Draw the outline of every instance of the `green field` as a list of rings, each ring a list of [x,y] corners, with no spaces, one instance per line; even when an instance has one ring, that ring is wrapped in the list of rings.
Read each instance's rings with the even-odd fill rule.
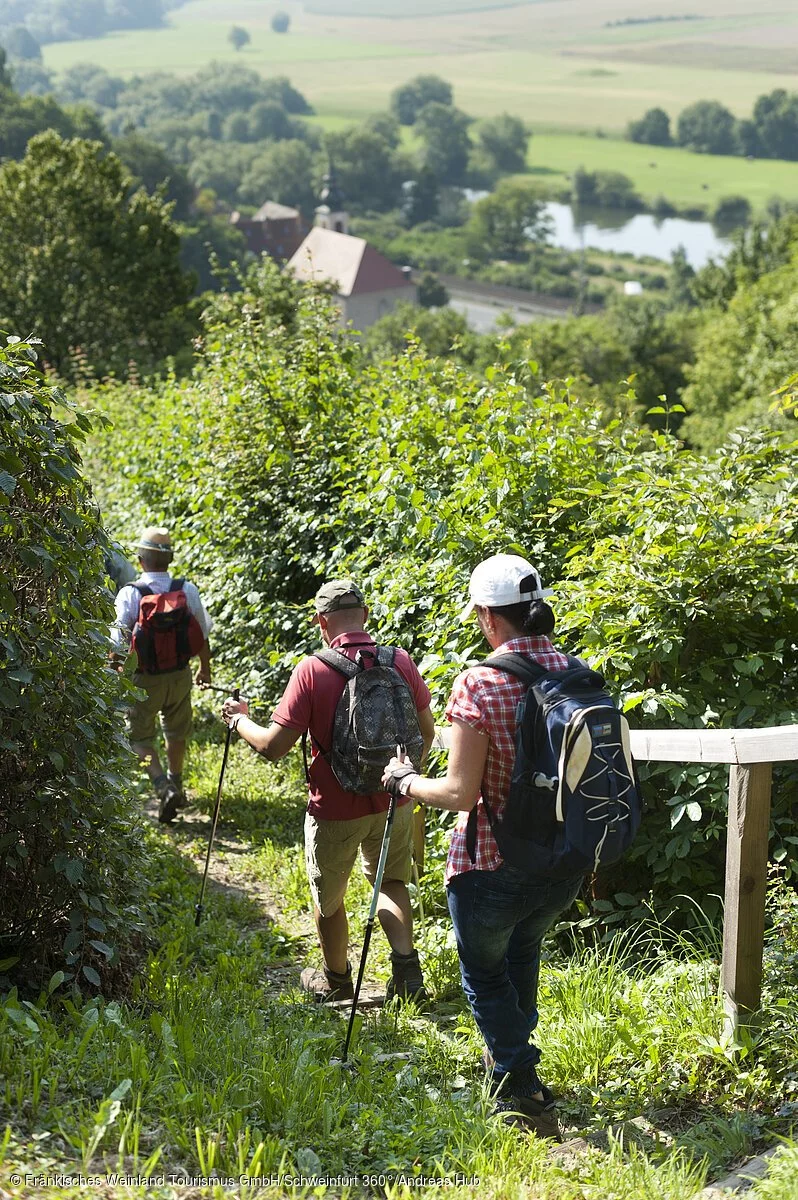
[[[523,7],[529,4],[542,2],[542,0],[403,0],[329,0],[307,0],[304,7],[307,12],[321,15],[383,17],[400,19],[422,16],[435,16],[513,7]]]
[[[79,62],[97,61],[113,73],[127,75],[163,71],[188,73],[213,60],[233,61],[268,75],[283,73],[309,98],[324,124],[337,128],[387,107],[392,90],[416,74],[434,72],[453,82],[456,104],[478,118],[508,110],[521,116],[535,132],[530,166],[555,180],[579,166],[623,170],[647,198],[662,194],[678,204],[713,204],[721,194],[742,193],[759,207],[773,195],[798,195],[798,173],[792,164],[713,158],[625,144],[619,140],[629,120],[658,104],[675,118],[683,107],[702,97],[720,100],[738,115],[749,113],[756,97],[777,87],[793,90],[798,69],[798,7],[793,0],[770,0],[767,12],[755,14],[747,0],[693,0],[687,8],[701,19],[612,25],[620,17],[617,0],[545,0],[504,6],[488,0],[423,0],[425,16],[406,19],[422,8],[419,0],[315,0],[304,6],[289,4],[293,20],[288,35],[275,35],[269,26],[273,9],[258,0],[191,0],[172,14],[167,29],[123,32],[101,39],[46,45],[44,65],[59,71]],[[239,53],[226,41],[231,24],[244,25],[252,42]],[[634,16],[661,13],[664,0],[638,0]]]
[[[759,160],[751,161],[738,157],[699,155],[680,149],[645,146],[619,140],[564,134],[540,134],[532,137],[529,155],[530,172],[553,187],[565,186],[570,175],[578,165],[588,170],[618,170],[631,179],[640,195],[650,202],[662,195],[678,206],[705,205],[710,212],[721,197],[734,194],[746,196],[755,208],[761,210],[773,196],[798,197],[798,163]]]
[[[487,0],[443,0],[423,19],[379,18],[377,11],[403,11],[406,18],[413,7],[390,2],[374,5],[362,0],[316,0],[323,13],[298,9],[288,35],[275,35],[270,28],[271,9],[254,0],[192,0],[172,14],[169,28],[126,32],[100,39],[46,45],[45,65],[59,71],[77,62],[98,61],[109,70],[125,75],[165,70],[187,73],[214,59],[231,60],[269,74],[285,71],[321,113],[356,118],[386,107],[392,89],[418,72],[436,72],[453,82],[457,105],[478,117],[508,110],[523,116],[533,127],[620,133],[630,119],[658,104],[675,116],[688,102],[707,97],[723,101],[738,114],[748,112],[756,96],[777,86],[792,88],[798,59],[798,13],[792,0],[770,0],[776,13],[764,18],[739,9],[741,0],[695,0],[692,8],[704,11],[707,19],[611,27],[606,23],[618,14],[613,0],[563,0],[498,7]],[[226,40],[232,22],[243,25],[251,34],[251,44],[237,54]],[[662,0],[641,0],[641,10],[658,12]],[[769,69],[774,52],[784,60],[781,72]],[[742,60],[732,68],[721,65],[730,56]],[[336,15],[356,8],[363,16]],[[473,10],[445,14],[443,7]]]

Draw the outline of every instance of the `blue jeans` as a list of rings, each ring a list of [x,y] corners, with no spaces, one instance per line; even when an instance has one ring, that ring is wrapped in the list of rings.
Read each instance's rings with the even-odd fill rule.
[[[492,871],[470,870],[451,879],[446,892],[457,943],[463,988],[475,1020],[494,1059],[494,1078],[498,1081],[509,1071],[515,1072],[537,1064],[542,1054],[530,1039],[538,1021],[537,998],[541,941],[558,916],[571,905],[581,886],[582,876],[563,881],[545,880],[505,864]]]

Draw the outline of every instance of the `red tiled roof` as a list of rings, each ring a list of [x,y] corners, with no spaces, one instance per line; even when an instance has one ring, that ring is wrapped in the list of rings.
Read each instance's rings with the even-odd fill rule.
[[[412,284],[398,268],[361,238],[314,226],[289,261],[288,266],[299,280],[306,281],[332,281],[338,294],[345,297],[400,288],[414,288]]]

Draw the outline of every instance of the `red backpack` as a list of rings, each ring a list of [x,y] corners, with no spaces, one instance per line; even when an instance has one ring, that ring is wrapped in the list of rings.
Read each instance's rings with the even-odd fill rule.
[[[166,592],[157,594],[145,583],[131,584],[140,594],[139,614],[132,636],[132,649],[137,653],[139,670],[148,674],[158,674],[177,671],[186,667],[191,657],[199,653],[206,639],[198,621],[188,608],[183,579],[172,579]]]

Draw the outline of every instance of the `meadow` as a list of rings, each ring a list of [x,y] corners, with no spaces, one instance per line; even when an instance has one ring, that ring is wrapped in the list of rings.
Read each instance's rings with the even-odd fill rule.
[[[622,132],[629,119],[658,104],[675,116],[688,102],[707,97],[719,99],[739,115],[747,112],[756,96],[777,86],[792,87],[798,55],[793,54],[772,71],[774,51],[783,54],[798,26],[798,14],[788,0],[772,0],[776,15],[764,18],[740,11],[739,0],[724,0],[731,14],[724,19],[711,15],[720,9],[720,0],[698,0],[694,7],[707,13],[706,20],[608,26],[607,21],[618,13],[608,0],[560,0],[544,5],[489,6],[482,0],[478,11],[466,0],[451,0],[425,7],[427,15],[411,19],[414,4],[368,6],[360,0],[333,0],[295,13],[288,35],[275,35],[268,24],[271,13],[252,0],[193,0],[171,14],[170,26],[159,30],[123,32],[101,39],[52,44],[44,48],[45,65],[59,71],[77,62],[98,61],[110,71],[126,75],[162,70],[190,72],[216,57],[269,73],[287,73],[321,113],[356,119],[386,107],[392,89],[419,72],[434,72],[452,81],[458,106],[478,117],[512,110],[536,128]],[[232,22],[244,26],[252,42],[238,53],[225,39]],[[725,60],[744,52],[744,60],[724,68]],[[658,12],[660,0],[649,0],[642,7]],[[404,16],[380,17],[379,12],[400,12]]]
[[[580,165],[589,171],[599,170],[620,171],[631,179],[638,193],[650,204],[662,195],[679,207],[703,206],[710,214],[721,196],[746,195],[755,210],[761,211],[774,196],[793,197],[798,193],[798,163],[763,160],[750,161],[740,157],[698,155],[682,149],[645,146],[622,140],[561,133],[540,133],[532,137],[528,158],[530,175],[545,184],[547,189],[567,188],[574,168]]]
[[[211,60],[232,61],[267,75],[284,74],[309,98],[324,128],[338,129],[387,107],[393,89],[418,73],[437,73],[453,83],[456,104],[478,119],[506,111],[520,115],[534,131],[529,168],[553,189],[563,188],[575,167],[623,171],[649,202],[662,194],[675,205],[712,207],[722,195],[742,194],[760,211],[773,195],[792,197],[798,188],[798,168],[792,164],[703,156],[630,144],[621,138],[629,120],[658,104],[675,118],[685,105],[707,96],[722,101],[739,116],[749,112],[757,96],[776,87],[792,88],[798,13],[788,0],[775,0],[767,16],[754,15],[737,0],[702,0],[692,6],[700,18],[616,25],[618,10],[607,0],[559,0],[546,4],[497,5],[485,0],[442,0],[422,6],[385,0],[375,5],[361,0],[319,0],[293,12],[290,33],[278,36],[270,28],[270,14],[254,0],[189,0],[161,30],[120,32],[106,38],[53,44],[43,48],[46,67],[61,71],[79,62],[94,61],[123,76],[160,71],[188,74]],[[226,38],[233,22],[246,27],[252,42],[236,52]],[[661,6],[657,0],[637,7],[656,15]]]

